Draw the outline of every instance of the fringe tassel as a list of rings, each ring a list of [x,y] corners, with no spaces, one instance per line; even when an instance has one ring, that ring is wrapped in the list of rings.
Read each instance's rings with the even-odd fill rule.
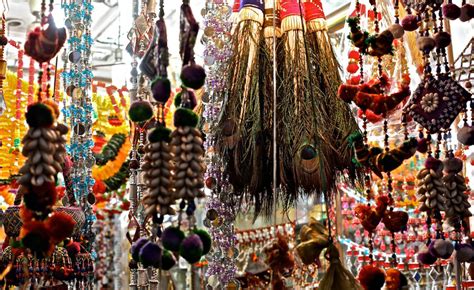
[[[222,144],[218,144],[219,150],[227,162],[227,172],[237,194],[242,194],[246,192],[255,192],[262,186],[261,178],[265,175],[258,174],[262,167],[262,157],[263,151],[261,139],[262,132],[260,92],[259,87],[260,69],[258,57],[262,44],[262,36],[263,12],[255,8],[243,7],[239,14],[239,22],[235,29],[232,43],[234,54],[229,63],[228,80],[228,86],[219,123],[218,141]]]
[[[320,106],[323,107],[322,111],[325,115],[324,119],[327,120],[325,127],[321,127],[324,141],[328,151],[334,163],[332,165],[333,171],[328,174],[335,175],[337,170],[349,169],[351,179],[359,179],[362,175],[352,162],[354,153],[347,139],[350,134],[359,131],[358,126],[350,107],[337,96],[338,87],[342,82],[339,72],[340,67],[335,56],[327,31],[326,22],[324,19],[315,19],[307,23],[308,31],[308,42],[310,63],[315,72],[310,73],[311,80],[319,89],[323,94]]]

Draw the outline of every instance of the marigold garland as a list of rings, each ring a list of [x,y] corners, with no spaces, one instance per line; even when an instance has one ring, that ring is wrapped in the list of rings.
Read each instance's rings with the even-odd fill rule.
[[[97,165],[92,168],[92,177],[96,180],[105,180],[110,178],[116,174],[120,169],[122,165],[128,157],[129,153],[131,149],[131,141],[127,138],[125,142],[120,149],[115,159],[109,161],[103,166],[97,166]]]
[[[125,114],[128,110],[129,104],[127,103],[125,107],[119,106],[122,114],[116,114],[114,107],[111,100],[108,96],[103,96],[94,92],[92,99],[96,109],[97,115],[97,119],[93,127],[94,131],[99,131],[105,134],[107,137],[119,133],[123,133],[127,134],[130,130],[129,122],[124,119]],[[122,121],[120,126],[114,126],[109,123],[109,117],[117,118]]]
[[[19,146],[15,146],[15,138],[24,135],[27,130],[27,126],[18,126],[20,132],[15,132],[15,126],[12,126],[12,122],[20,122],[24,125],[25,119],[24,114],[27,100],[26,95],[28,91],[28,82],[22,80],[22,90],[20,120],[15,120],[16,112],[16,97],[15,93],[17,85],[17,77],[15,73],[8,71],[3,87],[4,96],[7,109],[0,117],[0,138],[1,142],[0,151],[0,179],[5,180],[18,173],[19,168],[18,164],[23,164],[25,159],[20,153],[19,155],[21,143]],[[11,150],[14,148],[19,150]]]

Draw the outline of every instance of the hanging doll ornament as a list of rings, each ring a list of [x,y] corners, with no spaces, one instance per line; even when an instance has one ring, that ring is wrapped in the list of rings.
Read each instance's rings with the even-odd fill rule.
[[[323,277],[320,283],[318,289],[323,290],[343,289],[352,290],[360,290],[364,288],[361,285],[354,277],[351,272],[344,267],[341,261],[340,256],[339,249],[333,244],[331,244],[325,254],[325,258],[329,261],[330,265]],[[374,288],[368,288],[368,290],[372,290]]]
[[[41,6],[41,26],[36,28],[31,32],[28,35],[27,41],[25,43],[25,54],[31,57],[39,63],[49,62],[53,58],[54,58],[63,46],[65,42],[67,35],[65,28],[57,28],[52,14],[53,6],[51,3],[48,17],[45,15],[46,5],[45,0],[43,0]]]
[[[319,267],[321,266],[320,257],[321,252],[330,245],[329,237],[327,230],[324,225],[319,222],[311,217],[310,221],[307,225],[303,225],[300,231],[300,240],[301,242],[297,245],[296,250],[300,258],[305,265],[315,264]]]

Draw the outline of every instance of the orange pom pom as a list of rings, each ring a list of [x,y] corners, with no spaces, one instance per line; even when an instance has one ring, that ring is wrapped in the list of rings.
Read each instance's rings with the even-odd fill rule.
[[[54,243],[58,243],[71,236],[74,230],[74,227],[76,223],[73,218],[69,215],[65,213],[61,212],[55,212],[50,218],[46,220],[46,225],[47,229],[50,233],[51,239]]]

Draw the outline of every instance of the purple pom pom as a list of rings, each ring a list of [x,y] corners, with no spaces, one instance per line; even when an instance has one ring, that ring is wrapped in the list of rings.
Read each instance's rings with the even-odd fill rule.
[[[444,259],[448,259],[452,254],[454,250],[454,247],[452,243],[448,241],[440,239],[435,239],[437,240],[432,241],[429,246],[429,253],[434,256],[438,258]]]
[[[468,125],[464,125],[461,129],[459,129],[457,137],[458,141],[463,144],[469,146],[474,145],[474,127]]]
[[[458,158],[452,157],[453,158],[449,158],[443,161],[444,167],[444,171],[449,174],[450,173],[457,173],[463,170],[463,162],[462,160]]]
[[[140,260],[144,267],[149,267],[158,264],[160,261],[162,251],[159,245],[155,243],[151,242],[148,242],[141,248],[139,256]]]
[[[461,11],[459,19],[463,22],[466,22],[471,20],[474,16],[474,6],[471,4],[465,4],[461,7]]]
[[[168,78],[157,78],[152,82],[151,87],[153,98],[158,102],[162,103],[166,103],[168,100],[171,94],[171,84]]]
[[[144,238],[140,238],[132,244],[131,249],[132,258],[137,262],[139,262],[139,254],[141,249],[145,244],[149,242],[148,239]]]
[[[461,13],[461,9],[455,4],[453,3],[448,3],[443,5],[442,10],[444,17],[451,20],[455,20],[460,17]]]
[[[407,15],[402,19],[401,24],[404,30],[407,31],[415,31],[417,28],[418,30],[418,20],[417,16],[413,15]]]
[[[443,164],[442,161],[433,157],[428,157],[425,162],[425,167],[429,169],[434,169],[432,170],[437,171],[443,168]]]
[[[179,254],[180,252],[180,256],[184,258],[188,263],[192,264],[196,263],[200,260],[203,253],[203,244],[200,238],[197,234],[192,234],[185,239],[184,239],[182,243],[181,244]]]
[[[419,252],[417,258],[420,263],[426,265],[431,265],[435,263],[437,259],[435,256],[431,255],[429,251],[425,251],[427,252]]]
[[[469,260],[473,259],[474,253],[473,248],[468,244],[459,244],[455,246],[456,252],[456,259],[461,263],[471,261]]]
[[[161,238],[162,243],[164,248],[170,251],[176,252],[179,251],[179,250],[181,243],[185,237],[184,233],[182,231],[175,227],[167,227],[163,232]]]
[[[203,86],[205,82],[206,74],[204,68],[200,66],[195,64],[191,64],[184,67],[182,70],[180,77],[182,81],[184,86],[195,90],[199,89]]]

